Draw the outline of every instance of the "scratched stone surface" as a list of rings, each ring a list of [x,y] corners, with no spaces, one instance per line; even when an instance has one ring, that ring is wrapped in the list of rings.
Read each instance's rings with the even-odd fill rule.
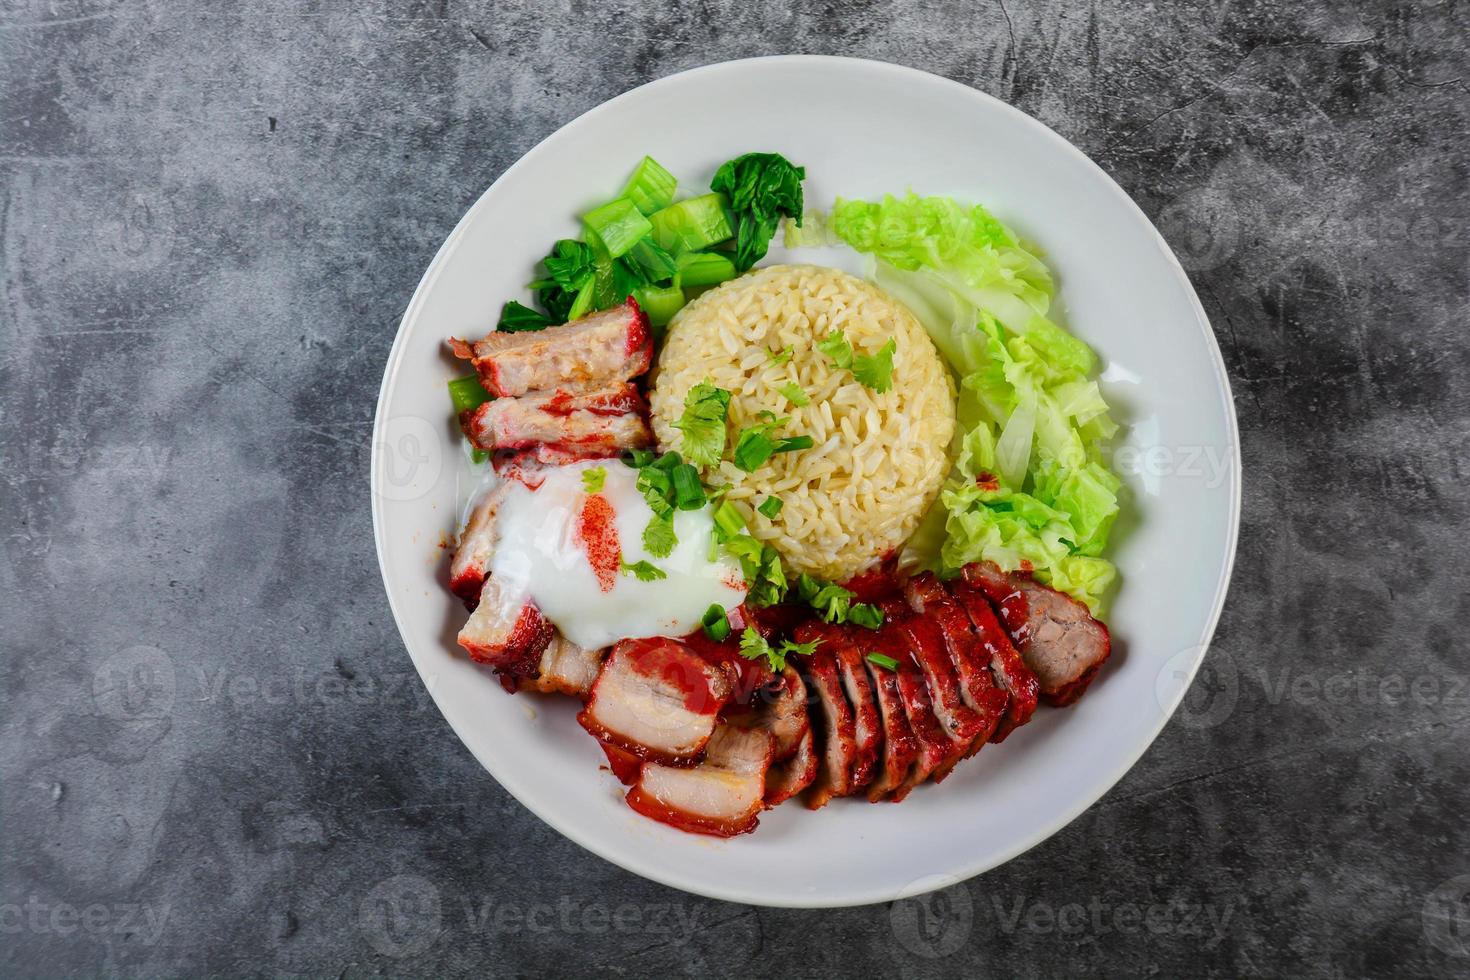
[[[862,975],[1463,976],[1470,972],[1470,698],[1466,678],[1470,402],[1467,3],[880,2],[667,4],[400,0],[202,5],[141,0],[0,0],[0,350],[3,550],[0,572],[0,971],[7,975]],[[842,54],[905,62],[1000,96],[1041,119],[1098,161],[1154,218],[1193,276],[1233,380],[1246,472],[1239,564],[1211,658],[1185,708],[1127,777],[1071,826],[1008,865],[926,901],[824,912],[773,911],[701,900],[631,876],[564,841],[484,775],[428,701],[399,643],[377,575],[366,491],[371,417],[391,337],[419,276],[458,217],[497,175],[552,130],[611,95],[693,65],[778,51]]]

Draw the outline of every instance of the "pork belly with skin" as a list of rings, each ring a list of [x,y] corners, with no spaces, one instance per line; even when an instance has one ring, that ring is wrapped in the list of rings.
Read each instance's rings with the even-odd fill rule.
[[[586,699],[601,669],[604,650],[580,647],[557,632],[541,654],[535,676],[523,679],[519,685],[521,690],[531,690],[549,694],[556,693]]]
[[[727,837],[754,831],[763,805],[772,752],[770,733],[763,731],[752,731],[722,722],[709,739],[702,758],[693,768],[679,768],[645,761],[636,782],[625,798],[630,806],[643,815],[685,831]]]
[[[462,533],[450,567],[450,590],[470,604],[478,600],[496,544],[496,518],[509,489],[501,484],[484,493],[472,509]]]
[[[647,760],[676,765],[693,765],[698,759],[714,730],[718,713],[730,697],[731,689],[727,676],[677,640],[662,638],[625,640],[615,645],[591,689],[587,705],[577,719],[592,735]]]
[[[646,418],[646,405],[635,384],[618,382],[585,390],[566,389],[528,394],[517,398],[493,399],[460,414],[461,428],[474,447],[486,450],[516,450],[545,445],[559,448],[583,458],[613,456],[627,450],[647,448],[654,440]]]
[[[473,344],[454,338],[448,342],[456,356],[471,361],[487,391],[498,397],[515,397],[529,392],[628,380],[647,371],[651,365],[653,344],[647,318],[631,298],[625,304],[569,323],[537,331],[493,332]]]
[[[1055,705],[1068,705],[1080,697],[1111,653],[1111,640],[1107,627],[1092,617],[1083,604],[1020,573],[1002,571],[992,563],[982,562],[966,566],[962,574],[967,583],[983,592],[997,611],[1002,625],[1027,665],[1038,679],[1041,697]]]
[[[490,666],[511,677],[528,677],[534,675],[542,653],[551,641],[554,629],[527,595],[492,576],[484,580],[477,605],[458,635],[458,644],[477,662]]]

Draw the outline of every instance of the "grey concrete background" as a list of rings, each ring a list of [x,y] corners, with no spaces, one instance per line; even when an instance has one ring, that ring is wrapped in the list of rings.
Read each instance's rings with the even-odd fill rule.
[[[866,975],[1463,976],[1470,972],[1470,692],[1462,627],[1466,620],[1470,221],[1465,3],[924,3],[483,3],[452,0],[215,4],[125,0],[0,0],[0,311],[3,707],[0,712],[0,971],[7,975]],[[1218,334],[1235,387],[1247,474],[1240,560],[1211,661],[1181,715],[1115,790],[1062,833],[1004,867],[931,900],[823,913],[760,910],[691,898],[626,874],[559,838],[485,776],[427,700],[398,641],[377,577],[366,487],[371,418],[386,352],[417,279],[460,214],[503,169],[553,129],[617,92],[693,65],[774,51],[836,53],[899,61],[965,82],[1038,116],[1097,160],[1159,223],[1189,267]]]

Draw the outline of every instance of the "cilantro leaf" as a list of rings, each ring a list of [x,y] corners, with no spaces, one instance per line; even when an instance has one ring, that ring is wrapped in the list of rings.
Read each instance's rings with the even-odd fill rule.
[[[727,437],[726,420],[731,393],[706,381],[692,387],[686,395],[684,410],[679,420],[672,424],[683,433],[681,447],[684,457],[697,466],[714,466],[718,464],[723,453]]]
[[[847,619],[848,623],[872,630],[877,630],[882,626],[885,620],[885,615],[882,609],[875,605],[864,603],[858,603],[851,606]]]
[[[789,346],[776,351],[768,351],[768,362],[773,365],[778,366],[783,366],[788,363],[793,355],[793,350]]]
[[[822,641],[820,639],[802,644],[795,643],[789,640],[782,641],[779,646],[773,647],[752,627],[747,627],[741,636],[739,653],[747,659],[755,660],[764,658],[774,672],[779,673],[786,667],[786,658],[791,655],[811,656]]]
[[[832,361],[833,365],[839,369],[849,369],[853,363],[853,350],[843,330],[834,330],[816,344],[817,349]]]
[[[678,541],[673,525],[672,512],[666,516],[655,516],[645,528],[642,534],[642,542],[645,549],[655,557],[664,558],[671,554]]]
[[[803,388],[794,381],[788,381],[778,386],[777,390],[792,404],[798,407],[804,407],[810,404],[810,398]]]
[[[600,493],[604,488],[606,476],[606,470],[600,467],[583,470],[582,479],[585,491],[590,494]]]
[[[626,562],[621,562],[621,572],[633,574],[639,581],[648,582],[666,579],[668,574],[645,560],[641,560],[635,563],[630,564]]]
[[[896,341],[891,339],[874,355],[855,355],[852,360],[852,371],[855,378],[863,385],[880,394],[889,391],[892,385],[893,359],[896,349]]]

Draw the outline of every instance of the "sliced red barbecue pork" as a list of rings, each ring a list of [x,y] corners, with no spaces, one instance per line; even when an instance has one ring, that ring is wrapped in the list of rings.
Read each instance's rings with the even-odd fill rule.
[[[486,450],[516,450],[545,444],[585,458],[615,455],[625,450],[647,448],[654,440],[646,419],[646,405],[636,386],[622,381],[583,391],[563,389],[492,400],[461,414],[461,427],[473,446]]]
[[[679,768],[653,763],[644,763],[639,778],[626,797],[628,804],[641,814],[683,830],[725,837],[746,833],[755,829],[764,798],[767,772],[771,761],[771,738],[765,731],[752,731],[722,722],[710,738],[701,761],[692,768]]]
[[[779,763],[773,763],[766,776],[765,795],[765,804],[767,808],[776,806],[806,789],[814,782],[818,774],[820,762],[812,729],[808,726],[798,741],[791,757]]]
[[[934,715],[947,737],[953,742],[960,757],[967,755],[977,740],[983,742],[993,729],[996,719],[982,717],[965,704],[955,668],[945,643],[944,635],[936,621],[927,615],[911,615],[897,621],[897,626],[910,648],[927,684]]]
[[[910,580],[905,587],[905,594],[913,610],[935,623],[944,639],[944,643],[959,680],[959,691],[964,702],[981,720],[983,737],[977,736],[971,752],[978,751],[993,734],[1004,719],[1009,700],[1008,692],[997,685],[991,670],[990,658],[984,651],[968,617],[954,601],[932,574],[925,573]]]
[[[554,631],[551,625],[523,592],[493,576],[484,580],[476,608],[458,634],[458,642],[473,660],[494,667],[503,674],[518,677],[534,676],[542,653],[551,641]]]
[[[520,396],[527,392],[613,381],[624,381],[649,370],[652,358],[652,337],[646,317],[631,298],[623,305],[567,324],[538,331],[493,332],[473,344],[454,338],[448,342],[456,355],[472,362],[485,388],[496,397]]]
[[[714,730],[717,715],[731,695],[727,677],[679,641],[665,638],[620,641],[613,649],[591,689],[588,703],[577,719],[591,734],[645,759],[670,764],[694,764]]]
[[[588,696],[601,668],[604,650],[583,648],[556,632],[539,659],[536,676],[523,679],[520,683],[520,690],[532,690],[544,693],[559,693],[584,699]]]
[[[854,757],[852,766],[851,785],[854,792],[866,787],[873,779],[882,747],[883,730],[871,683],[864,662],[864,654],[857,644],[857,636],[869,632],[865,630],[838,630],[834,652],[844,689],[853,712],[854,730]]]
[[[806,805],[811,809],[818,809],[835,797],[849,795],[852,791],[852,768],[856,753],[856,746],[853,715],[843,689],[841,674],[834,653],[823,643],[806,661],[811,689],[815,695],[815,703],[809,711],[822,753],[818,774],[806,798]],[[797,642],[804,643],[823,638],[821,624],[805,624],[795,631]]]
[[[948,590],[968,616],[996,683],[1009,694],[1005,717],[991,738],[992,742],[1001,742],[1013,730],[1029,720],[1036,707],[1039,686],[1036,676],[1026,664],[998,621],[988,600],[983,593],[960,578],[945,584]]]
[[[483,494],[471,511],[450,566],[450,588],[457,595],[468,602],[477,601],[495,548],[496,536],[496,517],[509,489],[505,485],[499,485]]]
[[[1037,677],[1041,696],[1054,705],[1067,705],[1080,697],[1112,650],[1108,628],[1091,616],[1083,604],[1038,582],[1027,574],[1003,572],[989,561],[968,565],[962,573],[966,582],[982,591],[998,611],[1000,621],[1027,665]]]
[[[918,745],[909,722],[899,686],[899,672],[867,659],[866,665],[877,703],[883,732],[882,751],[874,781],[867,787],[868,800],[875,802],[893,792],[904,783],[918,754]],[[871,651],[901,662],[909,656],[905,648],[886,642],[881,634],[874,638]]]

